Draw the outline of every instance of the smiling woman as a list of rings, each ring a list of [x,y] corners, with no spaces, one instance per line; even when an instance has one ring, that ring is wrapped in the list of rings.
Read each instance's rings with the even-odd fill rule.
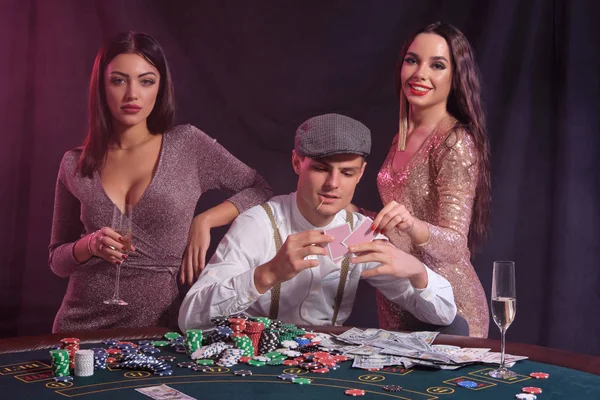
[[[488,332],[489,314],[484,290],[470,260],[473,251],[485,236],[491,198],[489,162],[489,147],[480,95],[480,77],[471,46],[463,34],[454,26],[438,22],[424,27],[412,35],[403,47],[398,60],[399,129],[377,178],[378,188],[384,207],[378,214],[370,213],[374,218],[373,228],[382,231],[396,247],[414,255],[430,268],[444,277],[452,284],[459,315],[467,319],[471,336],[486,337]],[[404,309],[386,299],[381,293],[377,292],[380,326],[385,329],[423,330],[423,324]]]
[[[103,328],[155,326],[175,326],[179,304],[177,275],[181,283],[193,284],[204,264],[212,227],[228,224],[241,212],[268,199],[272,193],[265,181],[253,170],[234,157],[205,133],[191,125],[172,127],[174,111],[174,92],[166,60],[158,42],[147,34],[126,32],[108,41],[98,52],[91,77],[89,101],[90,120],[88,133],[83,146],[66,152],[58,172],[49,259],[50,266],[57,275],[69,278],[68,289],[54,323],[53,331],[79,331]],[[132,228],[132,244],[128,246],[125,236],[110,228],[115,204],[133,205]],[[192,218],[198,198],[203,192],[219,188],[232,195],[228,200]],[[113,287],[116,267],[125,261],[120,278],[120,296],[128,305],[105,305],[102,300],[110,296]]]

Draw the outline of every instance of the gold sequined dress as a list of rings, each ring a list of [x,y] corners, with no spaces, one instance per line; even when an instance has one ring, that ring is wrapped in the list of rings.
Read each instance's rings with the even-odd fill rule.
[[[404,205],[413,216],[429,224],[430,236],[428,242],[418,246],[413,244],[408,236],[400,231],[386,232],[392,243],[401,249],[412,254],[433,270],[447,279],[452,285],[458,312],[469,324],[470,336],[487,337],[489,322],[488,303],[481,283],[470,261],[470,253],[467,242],[478,172],[476,164],[477,151],[471,136],[459,126],[455,119],[449,116],[441,121],[401,171],[393,171],[392,163],[397,147],[398,135],[394,140],[388,155],[378,175],[377,182],[383,204],[387,204],[393,200]],[[380,328],[418,330],[421,322],[377,292],[377,299]]]

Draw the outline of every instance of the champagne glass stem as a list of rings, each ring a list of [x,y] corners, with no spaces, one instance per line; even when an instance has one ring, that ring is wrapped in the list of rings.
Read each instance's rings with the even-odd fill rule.
[[[116,267],[116,280],[114,293],[113,298],[114,299],[116,300],[119,299],[119,284],[120,280],[121,264],[123,263],[119,263]]]
[[[506,329],[504,328],[505,329],[501,329],[501,360],[499,369],[503,370],[506,368],[505,365],[505,339]]]

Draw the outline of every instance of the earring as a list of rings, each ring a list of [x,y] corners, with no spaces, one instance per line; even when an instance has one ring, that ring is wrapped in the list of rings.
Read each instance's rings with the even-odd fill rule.
[[[397,149],[400,151],[405,151],[406,147],[406,143],[408,126],[408,106],[406,98],[402,92],[400,92],[399,120],[398,137]]]

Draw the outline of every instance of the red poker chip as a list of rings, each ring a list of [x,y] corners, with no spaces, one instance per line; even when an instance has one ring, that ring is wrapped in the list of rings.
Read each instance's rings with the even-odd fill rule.
[[[333,360],[329,361],[319,361],[323,366],[328,367],[332,367],[336,365],[337,363]]]
[[[381,369],[379,368],[368,368],[367,371],[374,372],[378,371]]]
[[[318,368],[313,370],[310,372],[321,374],[328,373],[329,371],[329,369],[327,368]]]
[[[283,360],[283,365],[288,366],[298,366],[299,364],[299,362],[295,360],[285,360],[284,362]]]
[[[316,337],[318,335],[314,333],[307,333],[303,336],[308,339],[312,339]]]
[[[70,343],[74,344],[78,344],[80,343],[80,339],[76,338],[64,338],[60,340],[62,344],[63,343],[66,344]]]
[[[359,389],[349,389],[345,391],[345,394],[349,396],[355,396],[353,397],[359,396],[363,396],[367,393],[363,390]]]
[[[537,379],[547,379],[551,376],[547,373],[541,372],[532,372],[530,375],[530,377]]]
[[[530,394],[540,394],[542,393],[542,389],[537,387],[523,387],[522,390],[522,392]]]
[[[252,358],[247,356],[244,356],[240,357],[238,361],[241,363],[246,363],[252,359]]]

